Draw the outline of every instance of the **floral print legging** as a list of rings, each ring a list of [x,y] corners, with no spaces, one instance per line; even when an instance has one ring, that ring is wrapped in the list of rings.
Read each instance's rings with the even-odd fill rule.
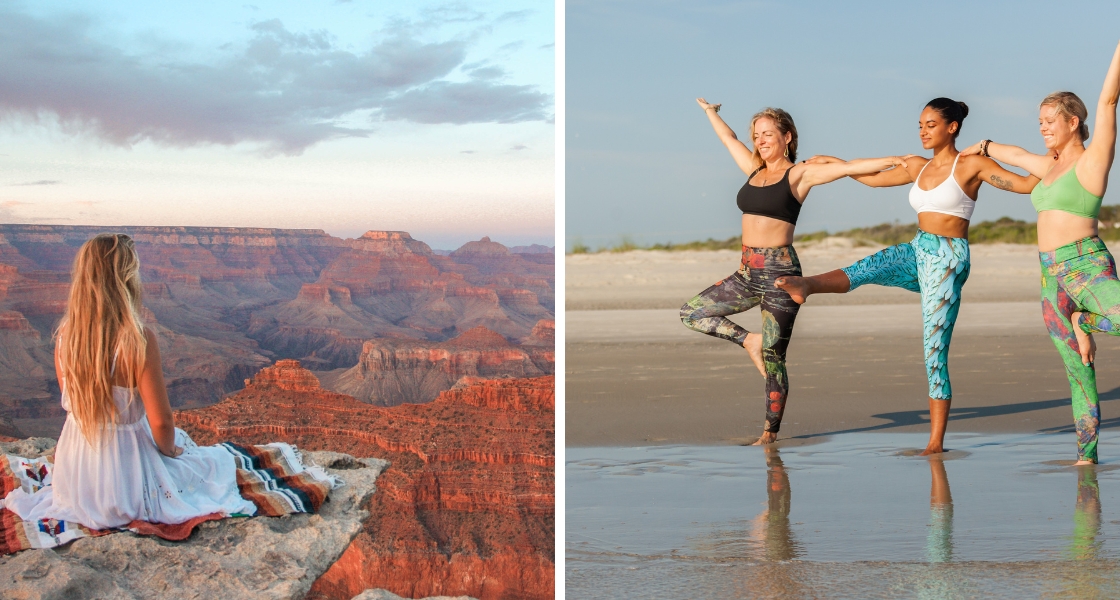
[[[708,288],[687,302],[680,310],[681,321],[690,329],[731,341],[740,346],[744,345],[748,331],[725,317],[761,305],[763,346],[762,351],[766,374],[766,422],[763,431],[775,433],[779,431],[788,393],[788,379],[786,367],[786,353],[797,313],[800,307],[787,292],[775,286],[774,281],[782,276],[800,276],[802,272],[796,253],[791,245],[778,247],[762,248],[743,247],[742,263],[738,271]]]
[[[1099,238],[1091,237],[1061,247],[1053,251],[1040,253],[1043,317],[1048,331],[1063,361],[1071,390],[1071,403],[1076,427],[1079,460],[1097,461],[1097,447],[1100,413],[1094,365],[1083,365],[1070,318],[1073,312],[1082,312],[1078,325],[1084,332],[1120,335],[1120,282],[1113,257]]]
[[[961,291],[970,271],[970,254],[967,239],[944,237],[919,230],[912,242],[895,245],[865,258],[842,270],[850,281],[850,291],[867,283],[902,288],[921,294],[925,358],[930,398],[944,400],[953,398],[948,369],[948,351],[961,300]]]

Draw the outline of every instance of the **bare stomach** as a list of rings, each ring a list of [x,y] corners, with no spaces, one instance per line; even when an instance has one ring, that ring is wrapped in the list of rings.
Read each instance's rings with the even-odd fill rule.
[[[758,248],[786,246],[793,243],[795,225],[780,220],[762,216],[743,214],[742,219],[742,244],[749,247]]]
[[[1082,217],[1058,210],[1047,210],[1039,213],[1037,226],[1038,234],[1038,247],[1041,252],[1048,252],[1085,238],[1098,235],[1097,219]]]
[[[933,234],[953,238],[962,238],[967,239],[968,235],[969,221],[960,217],[940,213],[928,212],[918,213],[918,225],[921,230]]]

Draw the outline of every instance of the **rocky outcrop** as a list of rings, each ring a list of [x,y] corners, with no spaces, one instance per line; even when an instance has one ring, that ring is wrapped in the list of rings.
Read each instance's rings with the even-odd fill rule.
[[[409,600],[405,598],[383,589],[374,589],[365,591],[350,600]],[[430,596],[418,600],[477,600],[466,596]]]
[[[552,346],[515,346],[500,335],[484,327],[475,327],[448,341],[440,343],[382,338],[365,342],[356,366],[331,378],[328,388],[376,405],[389,406],[405,403],[428,403],[464,377],[489,378],[512,377],[533,377],[553,373],[555,359]],[[538,333],[546,335],[546,325]]]
[[[513,254],[495,242],[471,242],[456,256],[439,256],[403,231],[371,231],[356,239],[337,239],[320,230],[193,227],[102,227],[0,224],[0,415],[13,419],[61,420],[50,337],[66,306],[71,262],[78,247],[92,235],[107,230],[127,233],[135,239],[145,285],[145,316],[159,338],[172,405],[181,408],[209,405],[241,387],[245,378],[278,359],[297,359],[321,372],[356,366],[366,340],[391,338],[441,343],[481,325],[512,341],[525,339],[539,320],[554,318],[553,265],[533,262],[543,254]]]
[[[501,598],[552,598],[554,582],[554,378],[550,376],[522,379],[467,381],[429,403],[378,408],[323,389],[295,391],[289,383],[263,385],[267,382],[309,382],[310,373],[298,374],[289,363],[257,377],[244,390],[211,407],[176,413],[176,422],[202,444],[225,439],[251,444],[277,440],[289,441],[303,448],[387,457],[393,464],[378,481],[379,491],[370,502],[371,517],[361,533],[331,569],[314,586],[308,598],[349,599],[367,589],[381,588],[407,597],[465,594],[486,600]]]
[[[100,598],[216,598],[303,599],[314,581],[340,556],[368,518],[368,501],[375,490],[375,481],[388,464],[384,460],[354,458],[334,453],[311,453],[307,455],[345,481],[344,486],[331,492],[330,499],[316,515],[300,514],[278,517],[235,518],[203,523],[191,537],[179,543],[126,533],[79,539],[62,548],[25,551],[0,558],[0,585],[6,598],[30,600]],[[36,449],[0,445],[0,451],[15,453]]]

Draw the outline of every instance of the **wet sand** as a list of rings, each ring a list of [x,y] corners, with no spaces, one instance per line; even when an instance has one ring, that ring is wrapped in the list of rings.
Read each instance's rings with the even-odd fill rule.
[[[846,598],[1113,597],[1120,595],[1120,523],[1112,517],[1120,501],[1120,464],[1109,460],[1095,467],[1072,467],[1069,460],[1055,460],[1069,442],[1067,436],[1048,434],[951,434],[947,441],[955,450],[936,460],[912,456],[926,441],[921,434],[850,433],[825,439],[782,442],[772,447],[680,446],[628,448],[609,447],[568,449],[567,461],[566,592],[569,598],[688,597]],[[1102,452],[1116,456],[1110,437],[1102,440]]]
[[[739,257],[733,252],[638,252],[567,257],[566,368],[566,442],[569,447],[683,444],[739,444],[757,439],[763,422],[763,381],[743,350],[727,342],[689,331],[679,323],[678,306],[708,285],[734,271]],[[868,285],[848,295],[813,296],[800,313],[789,351],[790,394],[780,437],[810,438],[827,434],[864,431],[927,432],[927,390],[922,359],[921,320],[917,294]],[[949,358],[954,394],[950,432],[1021,433],[1073,430],[1068,384],[1056,352],[1043,327],[1038,300],[1039,277],[1035,247],[1015,245],[977,245],[972,248],[973,264]],[[1097,335],[1103,427],[1119,425],[1120,395],[1120,339]],[[842,240],[797,248],[807,275],[849,264],[877,248],[851,247]],[[735,318],[756,331],[760,315],[756,309]],[[1067,456],[1072,457],[1075,442],[1069,434]]]

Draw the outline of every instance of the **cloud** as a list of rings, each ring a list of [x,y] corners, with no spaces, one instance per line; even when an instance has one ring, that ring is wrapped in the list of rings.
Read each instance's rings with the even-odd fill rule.
[[[519,151],[529,149],[529,147],[525,145],[521,144],[517,144],[519,145],[512,146],[510,149],[514,151]]]
[[[291,32],[278,19],[253,23],[249,42],[235,45],[211,64],[178,60],[157,52],[137,56],[96,38],[94,21],[81,15],[40,20],[0,4],[0,120],[57,121],[66,132],[90,134],[115,145],[130,146],[142,141],[177,147],[211,144],[257,143],[268,153],[298,154],[313,144],[336,138],[369,136],[372,129],[355,125],[354,115],[361,112],[378,114],[384,119],[425,123],[508,123],[551,119],[552,98],[531,85],[504,85],[492,80],[504,73],[499,67],[482,67],[466,82],[446,81],[462,67],[469,48],[469,35],[442,41],[420,41],[405,26],[383,34],[371,47],[357,52],[342,48],[328,31]],[[448,8],[427,14],[427,21],[452,22],[477,20],[478,12]]]
[[[547,109],[551,107],[551,96],[537,91],[535,86],[504,85],[483,81],[455,82],[440,81],[414,88],[385,101],[382,107],[382,117],[388,120],[407,120],[421,123],[434,124],[448,123],[461,124],[484,122],[511,123],[530,121],[545,121],[550,118]]]
[[[15,186],[35,186],[56,185],[62,183],[60,180],[39,180],[37,181],[12,184],[10,185]]]

